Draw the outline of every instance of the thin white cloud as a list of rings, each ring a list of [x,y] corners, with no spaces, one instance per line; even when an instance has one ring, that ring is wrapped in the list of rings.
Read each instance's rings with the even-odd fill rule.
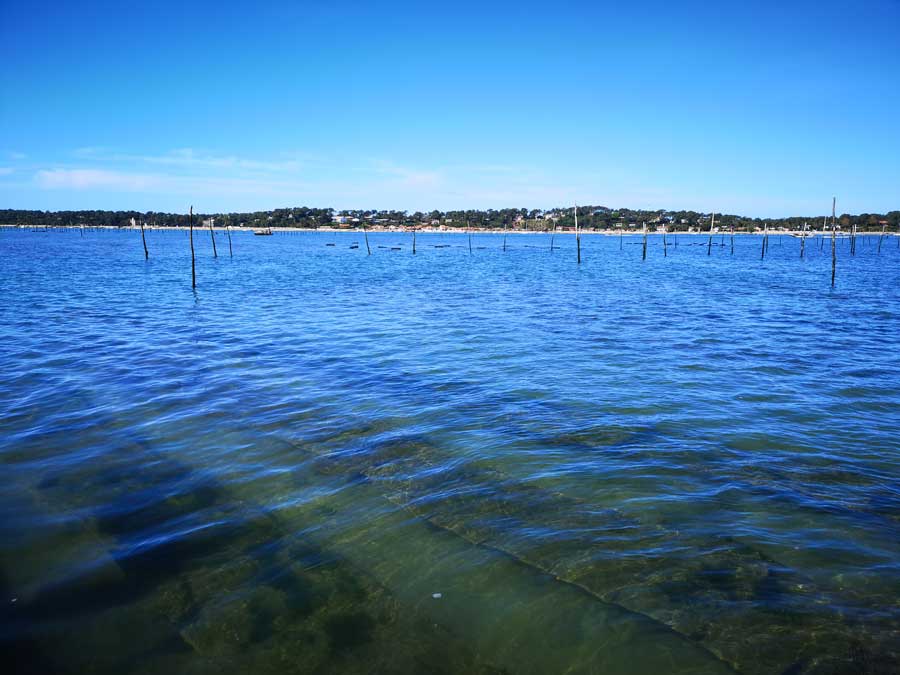
[[[399,187],[416,188],[434,188],[440,185],[445,179],[440,169],[425,170],[402,166],[387,160],[372,160],[370,166],[362,168],[362,172],[370,173],[387,180]]]
[[[118,191],[143,191],[153,187],[158,187],[157,177],[145,175],[92,169],[61,169],[41,170],[36,173],[35,180],[38,186],[44,189],[62,189],[77,190],[104,189]]]
[[[260,178],[188,176],[173,175],[162,173],[143,173],[123,171],[101,170],[89,168],[55,168],[35,172],[33,183],[41,190],[54,191],[95,191],[101,193],[142,193],[163,197],[174,195],[196,196],[225,205],[235,195],[262,197],[268,200],[291,200],[313,193],[312,187],[300,180],[272,180]]]
[[[511,205],[542,206],[571,202],[573,195],[572,188],[528,171],[507,167],[508,171],[496,171],[496,167],[457,167],[425,168],[407,166],[391,160],[371,159],[348,172],[337,159],[323,166],[324,170],[276,173],[248,173],[235,166],[215,173],[195,170],[196,154],[186,149],[165,156],[171,158],[181,158],[190,170],[160,165],[157,171],[143,171],[138,168],[97,169],[89,166],[57,167],[36,171],[33,184],[42,190],[108,193],[143,193],[166,202],[173,194],[216,205],[217,210],[231,210],[238,205],[253,204],[255,208],[271,208],[280,204],[323,204],[340,208],[406,208],[413,211],[440,208],[502,207]]]
[[[168,166],[187,170],[194,169],[229,171],[284,173],[296,172],[310,165],[315,159],[313,155],[299,153],[287,154],[275,159],[259,159],[211,153],[189,148],[177,148],[161,154],[139,154],[123,152],[110,148],[99,146],[87,146],[75,150],[73,154],[80,159],[113,163],[131,163]]]
[[[34,167],[34,173],[17,168],[15,174],[29,177],[32,186],[45,191],[93,193],[100,199],[113,194],[143,194],[144,203],[166,204],[186,198],[208,204],[211,210],[261,209],[294,204],[325,205],[337,208],[395,208],[413,210],[509,207],[547,208],[577,203],[650,208],[693,208],[708,202],[706,194],[684,192],[662,181],[655,189],[643,189],[641,179],[613,165],[601,165],[588,172],[555,172],[535,165],[446,163],[427,165],[400,158],[350,158],[337,155],[319,158],[300,153],[268,159],[255,159],[182,148],[158,154],[135,155],[103,147],[84,147],[75,152],[82,160],[73,165]],[[743,203],[745,195],[728,195],[718,210],[728,209],[724,203]],[[0,169],[0,176],[12,171]]]

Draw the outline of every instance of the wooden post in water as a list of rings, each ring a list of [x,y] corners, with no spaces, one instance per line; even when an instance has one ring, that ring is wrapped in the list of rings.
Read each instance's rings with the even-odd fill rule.
[[[801,237],[800,258],[803,259],[804,257],[805,247],[805,243],[806,223],[804,223],[803,229],[801,232]]]
[[[662,238],[664,250],[664,257],[667,257],[667,239],[666,230],[665,228],[663,229]]]
[[[707,250],[708,257],[711,253],[711,248],[713,236],[713,232],[715,220],[715,213],[713,213],[711,217],[711,222],[709,234],[708,245],[708,252]]]
[[[413,229],[412,248],[412,252],[414,256],[416,253],[416,228],[414,224]]]
[[[733,255],[734,253],[734,236],[735,234],[734,227],[732,224],[730,231],[730,254]]]
[[[217,253],[215,240],[214,235],[213,226],[214,218],[210,218],[207,222],[209,223],[209,228],[213,249],[214,254],[214,258],[217,258]]]
[[[643,238],[642,257],[642,261],[646,261],[647,245],[647,233],[646,222],[642,223]]]
[[[832,229],[832,267],[831,284],[833,288],[835,286],[836,264],[836,230],[835,215],[836,197],[833,197]]]
[[[229,247],[229,253],[231,258],[233,258],[232,237],[231,239],[230,229],[230,225],[226,225],[226,234],[228,239]]]
[[[764,232],[762,240],[761,253],[761,259],[764,259],[766,251],[768,234],[767,236],[767,222],[764,225]]]
[[[364,238],[367,250],[367,255],[371,255],[371,252],[367,235],[367,231],[365,227],[366,226],[363,226]]]
[[[620,251],[623,250],[623,230],[620,230]]]
[[[884,224],[878,241],[877,254],[880,255],[880,252],[883,238],[885,237],[886,224]]]
[[[149,255],[145,237],[144,224],[143,220],[140,220],[140,226],[143,246],[145,254],[145,260],[149,260]]]
[[[468,241],[468,245],[470,256],[472,253],[472,238],[471,234],[470,223],[468,219],[466,225],[467,229]]]
[[[504,226],[503,247],[503,252],[506,252],[507,232],[508,224],[506,220],[504,218]]]
[[[580,240],[580,236],[578,227],[577,206],[577,202],[574,207],[575,225],[576,244],[577,252],[577,263],[580,264],[581,263]]]
[[[193,243],[193,222],[192,205],[190,208],[189,217],[190,221],[189,232],[191,253],[192,269],[192,288],[196,288],[195,260],[195,255]]]

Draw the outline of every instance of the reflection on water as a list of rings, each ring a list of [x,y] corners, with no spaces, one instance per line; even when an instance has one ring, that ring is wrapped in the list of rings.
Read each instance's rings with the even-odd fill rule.
[[[755,237],[707,252],[684,235],[663,259],[656,241],[642,265],[639,247],[586,236],[580,268],[568,237],[528,236],[510,237],[504,254],[498,237],[477,234],[471,255],[464,235],[419,235],[415,258],[404,234],[370,234],[373,256],[351,247],[357,235],[316,233],[234,237],[235,258],[212,259],[201,248],[196,293],[190,291],[190,253],[184,232],[150,232],[148,263],[134,232],[90,232],[85,235],[1,231],[0,264],[3,294],[0,348],[0,456],[5,474],[0,500],[3,659],[23,673],[297,672],[302,673],[891,673],[900,669],[900,440],[900,351],[900,252],[861,241],[856,257],[840,256],[837,289],[830,289],[830,256],[785,237],[760,261]]]

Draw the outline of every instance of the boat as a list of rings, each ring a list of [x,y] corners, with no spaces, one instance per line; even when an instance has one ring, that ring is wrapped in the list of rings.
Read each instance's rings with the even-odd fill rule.
[[[268,228],[258,229],[253,230],[253,234],[258,236],[271,235],[273,234],[271,229],[269,226]]]

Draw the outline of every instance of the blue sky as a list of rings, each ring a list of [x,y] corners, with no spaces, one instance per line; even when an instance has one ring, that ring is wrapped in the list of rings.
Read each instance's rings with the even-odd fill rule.
[[[90,208],[212,212],[298,206],[417,209],[543,207],[579,203],[642,208],[686,208],[761,216],[810,215],[827,212],[833,193],[842,212],[883,212],[900,206],[900,1],[704,3],[633,2],[313,3],[156,2],[152,3],[1,1],[0,13],[0,208]]]

